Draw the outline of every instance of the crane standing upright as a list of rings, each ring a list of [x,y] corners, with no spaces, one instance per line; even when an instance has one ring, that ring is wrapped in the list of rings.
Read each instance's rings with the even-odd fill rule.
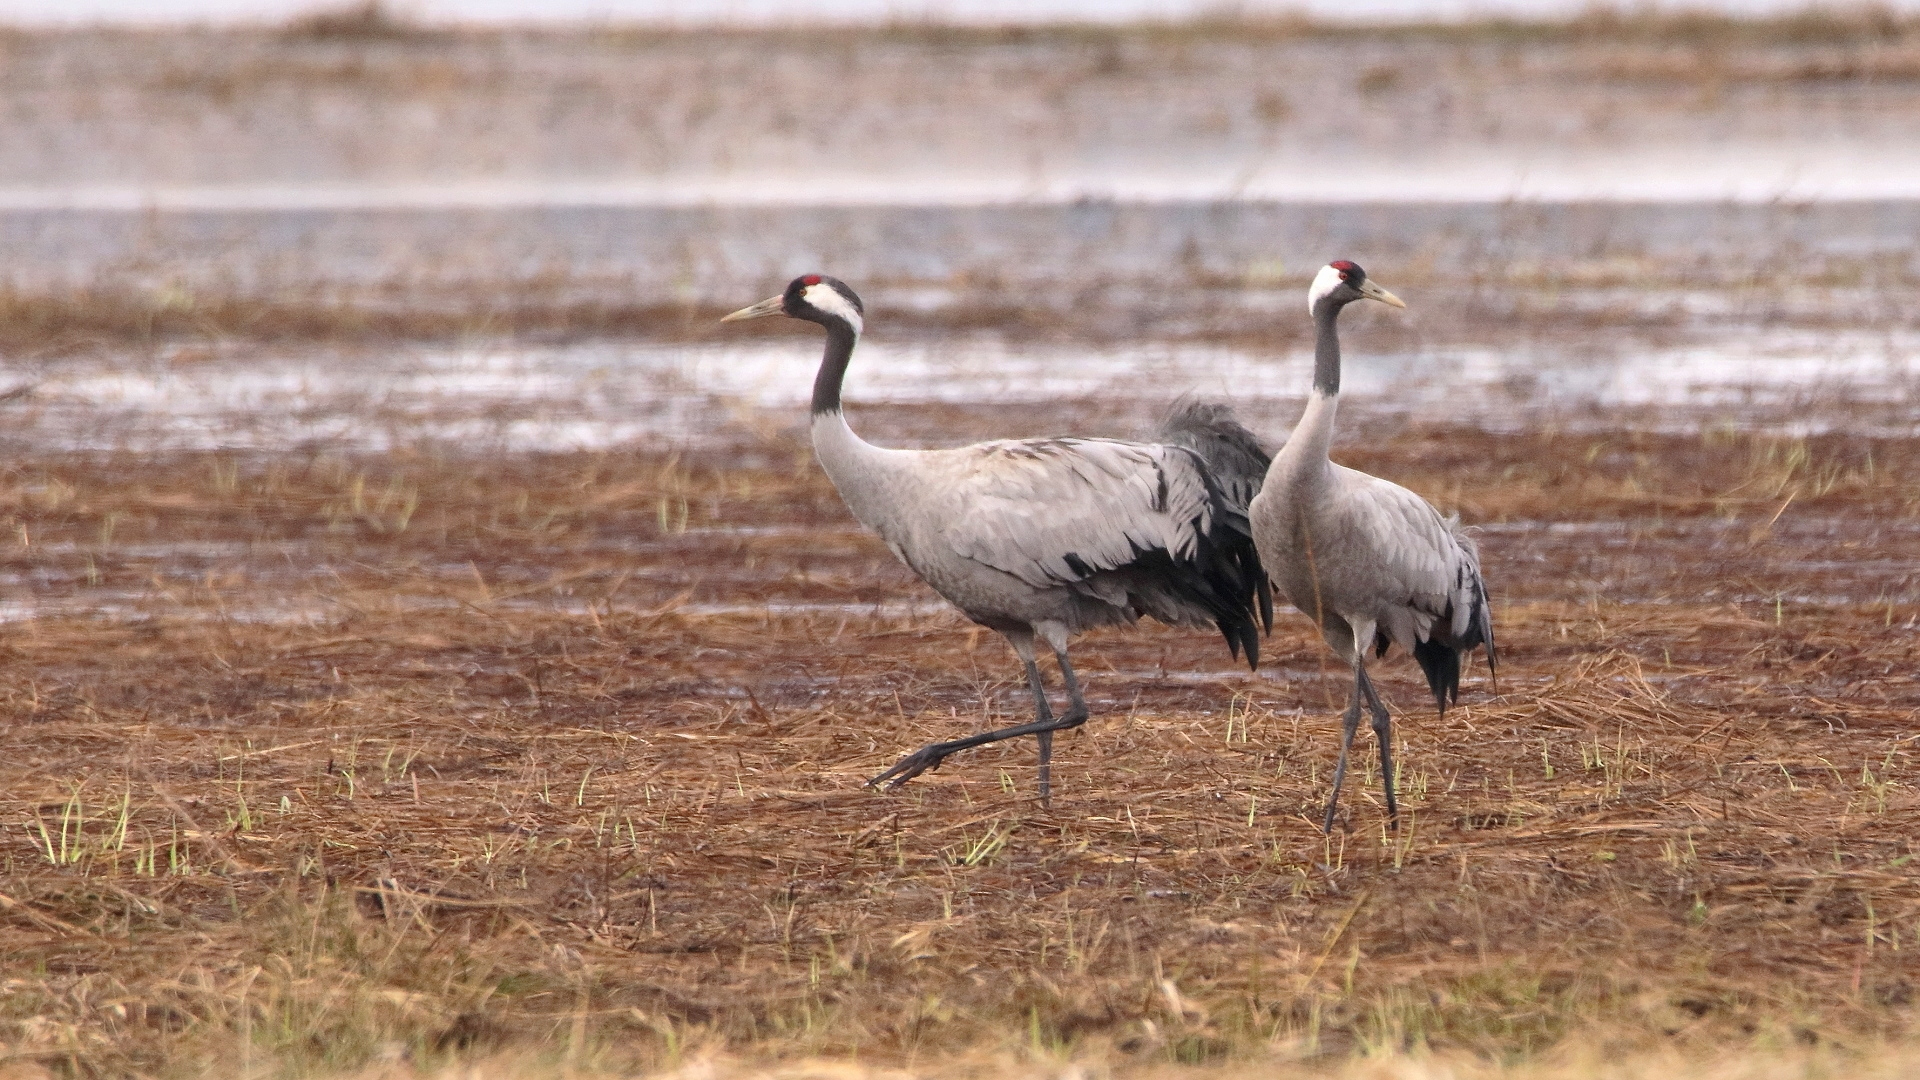
[[[1389,820],[1398,826],[1391,749],[1391,718],[1366,672],[1366,650],[1382,655],[1396,643],[1418,660],[1441,712],[1458,696],[1462,656],[1484,643],[1490,672],[1497,678],[1496,655],[1486,590],[1474,541],[1421,497],[1396,484],[1333,463],[1328,457],[1342,377],[1337,318],[1349,303],[1368,298],[1404,309],[1404,302],[1369,279],[1359,265],[1341,259],[1321,269],[1309,289],[1308,306],[1318,330],[1312,392],[1300,422],[1272,460],[1261,489],[1250,501],[1250,518],[1261,563],[1288,600],[1317,623],[1329,647],[1354,670],[1353,690],[1343,720],[1339,754],[1322,828],[1331,831],[1350,750],[1364,704],[1377,740]]]
[[[1259,624],[1271,624],[1270,589],[1252,540],[1246,502],[1267,465],[1256,439],[1216,405],[1178,411],[1163,431],[1168,441],[1152,443],[1070,438],[993,441],[953,449],[910,450],[875,447],[855,434],[844,416],[841,394],[845,372],[864,325],[864,308],[853,291],[837,279],[811,274],[794,279],[782,294],[728,315],[723,322],[781,315],[816,323],[826,330],[826,345],[812,395],[812,438],[818,460],[856,518],[879,535],[902,562],[975,622],[1002,633],[1023,663],[1036,708],[1034,721],[922,747],[868,782],[896,788],[962,750],[1027,734],[1038,737],[1040,797],[1051,797],[1051,734],[1084,724],[1089,711],[1066,652],[1070,635],[1092,627],[1134,623],[1142,614],[1173,625],[1216,625],[1232,653],[1257,667]],[[1053,650],[1070,703],[1066,713],[1054,717],[1035,658],[1036,637]]]

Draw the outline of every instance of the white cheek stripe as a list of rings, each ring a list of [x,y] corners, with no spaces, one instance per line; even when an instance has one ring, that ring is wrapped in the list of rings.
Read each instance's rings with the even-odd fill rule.
[[[806,287],[803,293],[804,299],[811,305],[820,310],[840,317],[850,323],[856,334],[863,331],[863,320],[861,314],[837,290],[823,283]]]
[[[1313,313],[1318,301],[1330,293],[1342,283],[1341,272],[1331,265],[1327,265],[1320,270],[1311,284],[1308,295],[1308,312]]]

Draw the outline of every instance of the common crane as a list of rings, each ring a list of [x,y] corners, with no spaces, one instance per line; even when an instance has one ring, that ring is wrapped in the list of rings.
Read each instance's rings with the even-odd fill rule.
[[[1320,269],[1309,290],[1308,306],[1318,329],[1313,387],[1301,420],[1271,462],[1263,486],[1250,503],[1250,517],[1260,561],[1287,600],[1317,623],[1327,644],[1354,670],[1353,691],[1343,719],[1339,754],[1322,828],[1330,833],[1350,751],[1364,703],[1377,739],[1389,821],[1398,826],[1391,748],[1391,719],[1366,672],[1366,650],[1382,657],[1391,643],[1414,653],[1440,710],[1457,699],[1462,657],[1484,643],[1490,674],[1498,675],[1488,600],[1475,545],[1452,518],[1445,518],[1421,497],[1398,485],[1334,463],[1328,458],[1342,377],[1337,317],[1349,303],[1368,298],[1404,309],[1404,302],[1369,279],[1359,265],[1342,259]]]
[[[1173,625],[1216,625],[1232,653],[1258,666],[1258,627],[1271,625],[1271,598],[1246,519],[1246,502],[1268,463],[1257,442],[1222,406],[1192,406],[1174,413],[1158,442],[1063,438],[992,441],[952,449],[910,450],[878,447],[861,439],[845,420],[841,394],[845,372],[864,325],[863,305],[848,285],[811,273],[793,280],[782,294],[725,316],[724,322],[780,315],[817,323],[826,330],[826,346],[813,388],[810,426],[817,459],[856,518],[879,535],[902,562],[973,621],[1003,634],[1022,661],[1034,701],[1034,721],[922,747],[868,782],[894,789],[965,749],[1026,735],[1038,737],[1040,798],[1050,799],[1052,734],[1084,724],[1089,713],[1067,653],[1069,636],[1091,627],[1133,623],[1143,614]],[[1070,702],[1066,713],[1054,717],[1035,658],[1036,637],[1053,649]],[[1224,483],[1214,477],[1212,463],[1232,476]]]

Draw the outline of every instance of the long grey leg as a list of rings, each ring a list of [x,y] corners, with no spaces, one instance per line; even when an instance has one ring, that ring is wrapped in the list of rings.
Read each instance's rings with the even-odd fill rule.
[[[1355,664],[1356,680],[1349,704],[1343,718],[1342,734],[1339,753],[1323,824],[1323,832],[1331,833],[1340,792],[1347,766],[1350,749],[1358,728],[1363,701],[1362,694],[1364,672],[1360,664]]]
[[[1053,720],[1042,677],[1035,661],[1029,658],[1023,662],[1035,702],[1036,723],[1049,723]],[[1040,796],[1044,805],[1050,798],[1050,766],[1053,728],[1038,731],[1039,761],[1038,775]]]
[[[1054,731],[1077,727],[1085,722],[1088,713],[1063,650],[1056,649],[1072,704],[1068,714],[1057,719],[1052,717],[1045,695],[1045,689],[1031,651],[1031,638],[1019,638],[1009,635],[1026,668],[1036,703],[1036,719],[1030,723],[999,729],[952,741],[930,744],[904,757],[891,768],[868,781],[868,786],[884,785],[890,790],[895,790],[923,772],[938,768],[947,756],[966,749],[1028,735],[1041,737],[1041,784],[1043,800],[1050,795],[1050,735]]]
[[[1371,714],[1371,726],[1378,742],[1384,788],[1390,828],[1397,830],[1398,823],[1394,776],[1391,752],[1391,717],[1362,666],[1359,670],[1359,686],[1364,695]]]
[[[1066,652],[1062,649],[1056,649],[1055,654],[1070,701],[1068,711],[1059,719],[1057,727],[1041,732],[1039,736],[1040,750],[1039,783],[1040,795],[1043,805],[1050,805],[1052,732],[1079,726],[1087,720],[1089,713],[1076,677]],[[1045,699],[1040,691],[1037,670],[1029,676],[1035,680],[1036,696]]]

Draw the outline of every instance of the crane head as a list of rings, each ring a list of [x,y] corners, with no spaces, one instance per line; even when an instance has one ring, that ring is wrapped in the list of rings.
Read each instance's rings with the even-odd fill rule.
[[[807,274],[793,280],[783,293],[725,316],[721,322],[737,321],[779,315],[815,322],[823,325],[836,324],[845,325],[857,334],[863,329],[863,305],[852,289],[837,279],[817,274]]]
[[[1405,308],[1406,304],[1395,295],[1371,281],[1359,265],[1349,260],[1337,260],[1320,269],[1309,289],[1309,312],[1315,312],[1322,300],[1329,300],[1339,307],[1360,299],[1374,299],[1398,308]]]

